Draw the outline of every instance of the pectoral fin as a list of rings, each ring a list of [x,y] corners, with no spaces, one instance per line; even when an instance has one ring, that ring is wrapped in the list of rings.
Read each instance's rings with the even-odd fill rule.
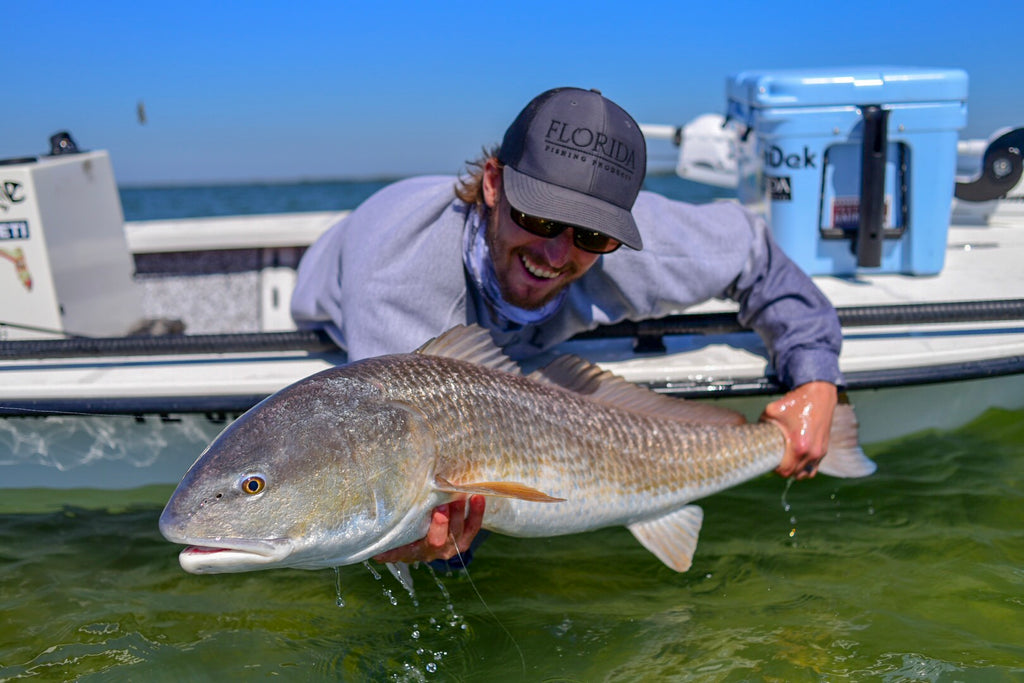
[[[681,509],[655,519],[632,524],[628,528],[641,544],[668,566],[678,572],[685,572],[690,568],[703,518],[703,511],[698,505],[688,505]]]
[[[412,599],[416,601],[416,597],[413,584],[413,579],[408,564],[403,562],[385,563],[388,569],[394,577],[406,590]]]
[[[514,482],[477,482],[466,484],[454,484],[440,476],[435,476],[434,485],[437,490],[445,492],[469,495],[479,494],[481,495],[520,499],[535,502],[560,502],[566,499],[553,497],[538,490],[523,484]]]

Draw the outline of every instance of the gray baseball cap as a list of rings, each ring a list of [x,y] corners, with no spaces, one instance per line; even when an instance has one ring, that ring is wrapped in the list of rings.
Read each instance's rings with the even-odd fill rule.
[[[636,250],[642,249],[642,241],[631,211],[644,179],[646,170],[646,144],[638,125],[629,114],[595,90],[560,88],[541,93],[525,107],[505,133],[498,159],[504,165],[503,185],[510,204],[524,213],[601,232]]]

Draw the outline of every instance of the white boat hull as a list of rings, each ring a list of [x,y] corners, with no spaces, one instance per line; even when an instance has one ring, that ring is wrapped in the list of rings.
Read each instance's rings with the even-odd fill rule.
[[[120,488],[174,483],[228,419],[288,384],[345,360],[340,351],[252,347],[244,350],[51,355],[43,352],[19,353],[20,343],[0,340],[0,483],[0,485],[0,488],[81,487]],[[870,443],[929,428],[953,428],[993,407],[1024,408],[1024,319],[1008,320],[962,320],[958,322],[845,327],[841,363],[860,417],[863,442]],[[300,252],[342,214],[311,214],[290,216],[146,222],[125,227],[148,315],[182,317],[189,335],[255,332],[258,339],[291,326],[284,314]],[[1024,300],[1024,201],[1000,201],[984,226],[954,223],[949,230],[945,267],[939,276],[919,277],[888,274],[857,277],[820,276],[814,279],[838,308],[990,300]],[[771,380],[765,351],[754,333],[667,336],[662,354],[635,353],[632,338],[567,342],[563,350],[576,352],[631,380],[667,393],[727,401],[755,418],[777,387]],[[708,302],[685,313],[718,314],[734,310],[725,302]],[[215,278],[202,271],[204,259],[232,262]],[[19,330],[44,342],[45,332]],[[239,320],[253,326],[240,330]]]

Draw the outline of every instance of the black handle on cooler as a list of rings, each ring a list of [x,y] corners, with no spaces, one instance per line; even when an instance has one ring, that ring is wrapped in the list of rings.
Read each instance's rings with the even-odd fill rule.
[[[851,245],[857,256],[857,267],[877,267],[881,265],[885,208],[885,181],[887,154],[887,133],[889,112],[876,105],[867,105],[861,107],[864,122],[862,148],[862,164],[858,229],[856,242]]]

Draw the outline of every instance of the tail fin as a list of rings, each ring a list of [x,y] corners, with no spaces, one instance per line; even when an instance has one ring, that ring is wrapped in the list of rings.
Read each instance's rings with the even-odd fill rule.
[[[845,478],[855,478],[868,476],[876,471],[877,465],[863,453],[858,442],[858,423],[853,408],[850,404],[842,402],[835,408],[829,440],[829,450],[819,464],[818,471],[826,475]]]

